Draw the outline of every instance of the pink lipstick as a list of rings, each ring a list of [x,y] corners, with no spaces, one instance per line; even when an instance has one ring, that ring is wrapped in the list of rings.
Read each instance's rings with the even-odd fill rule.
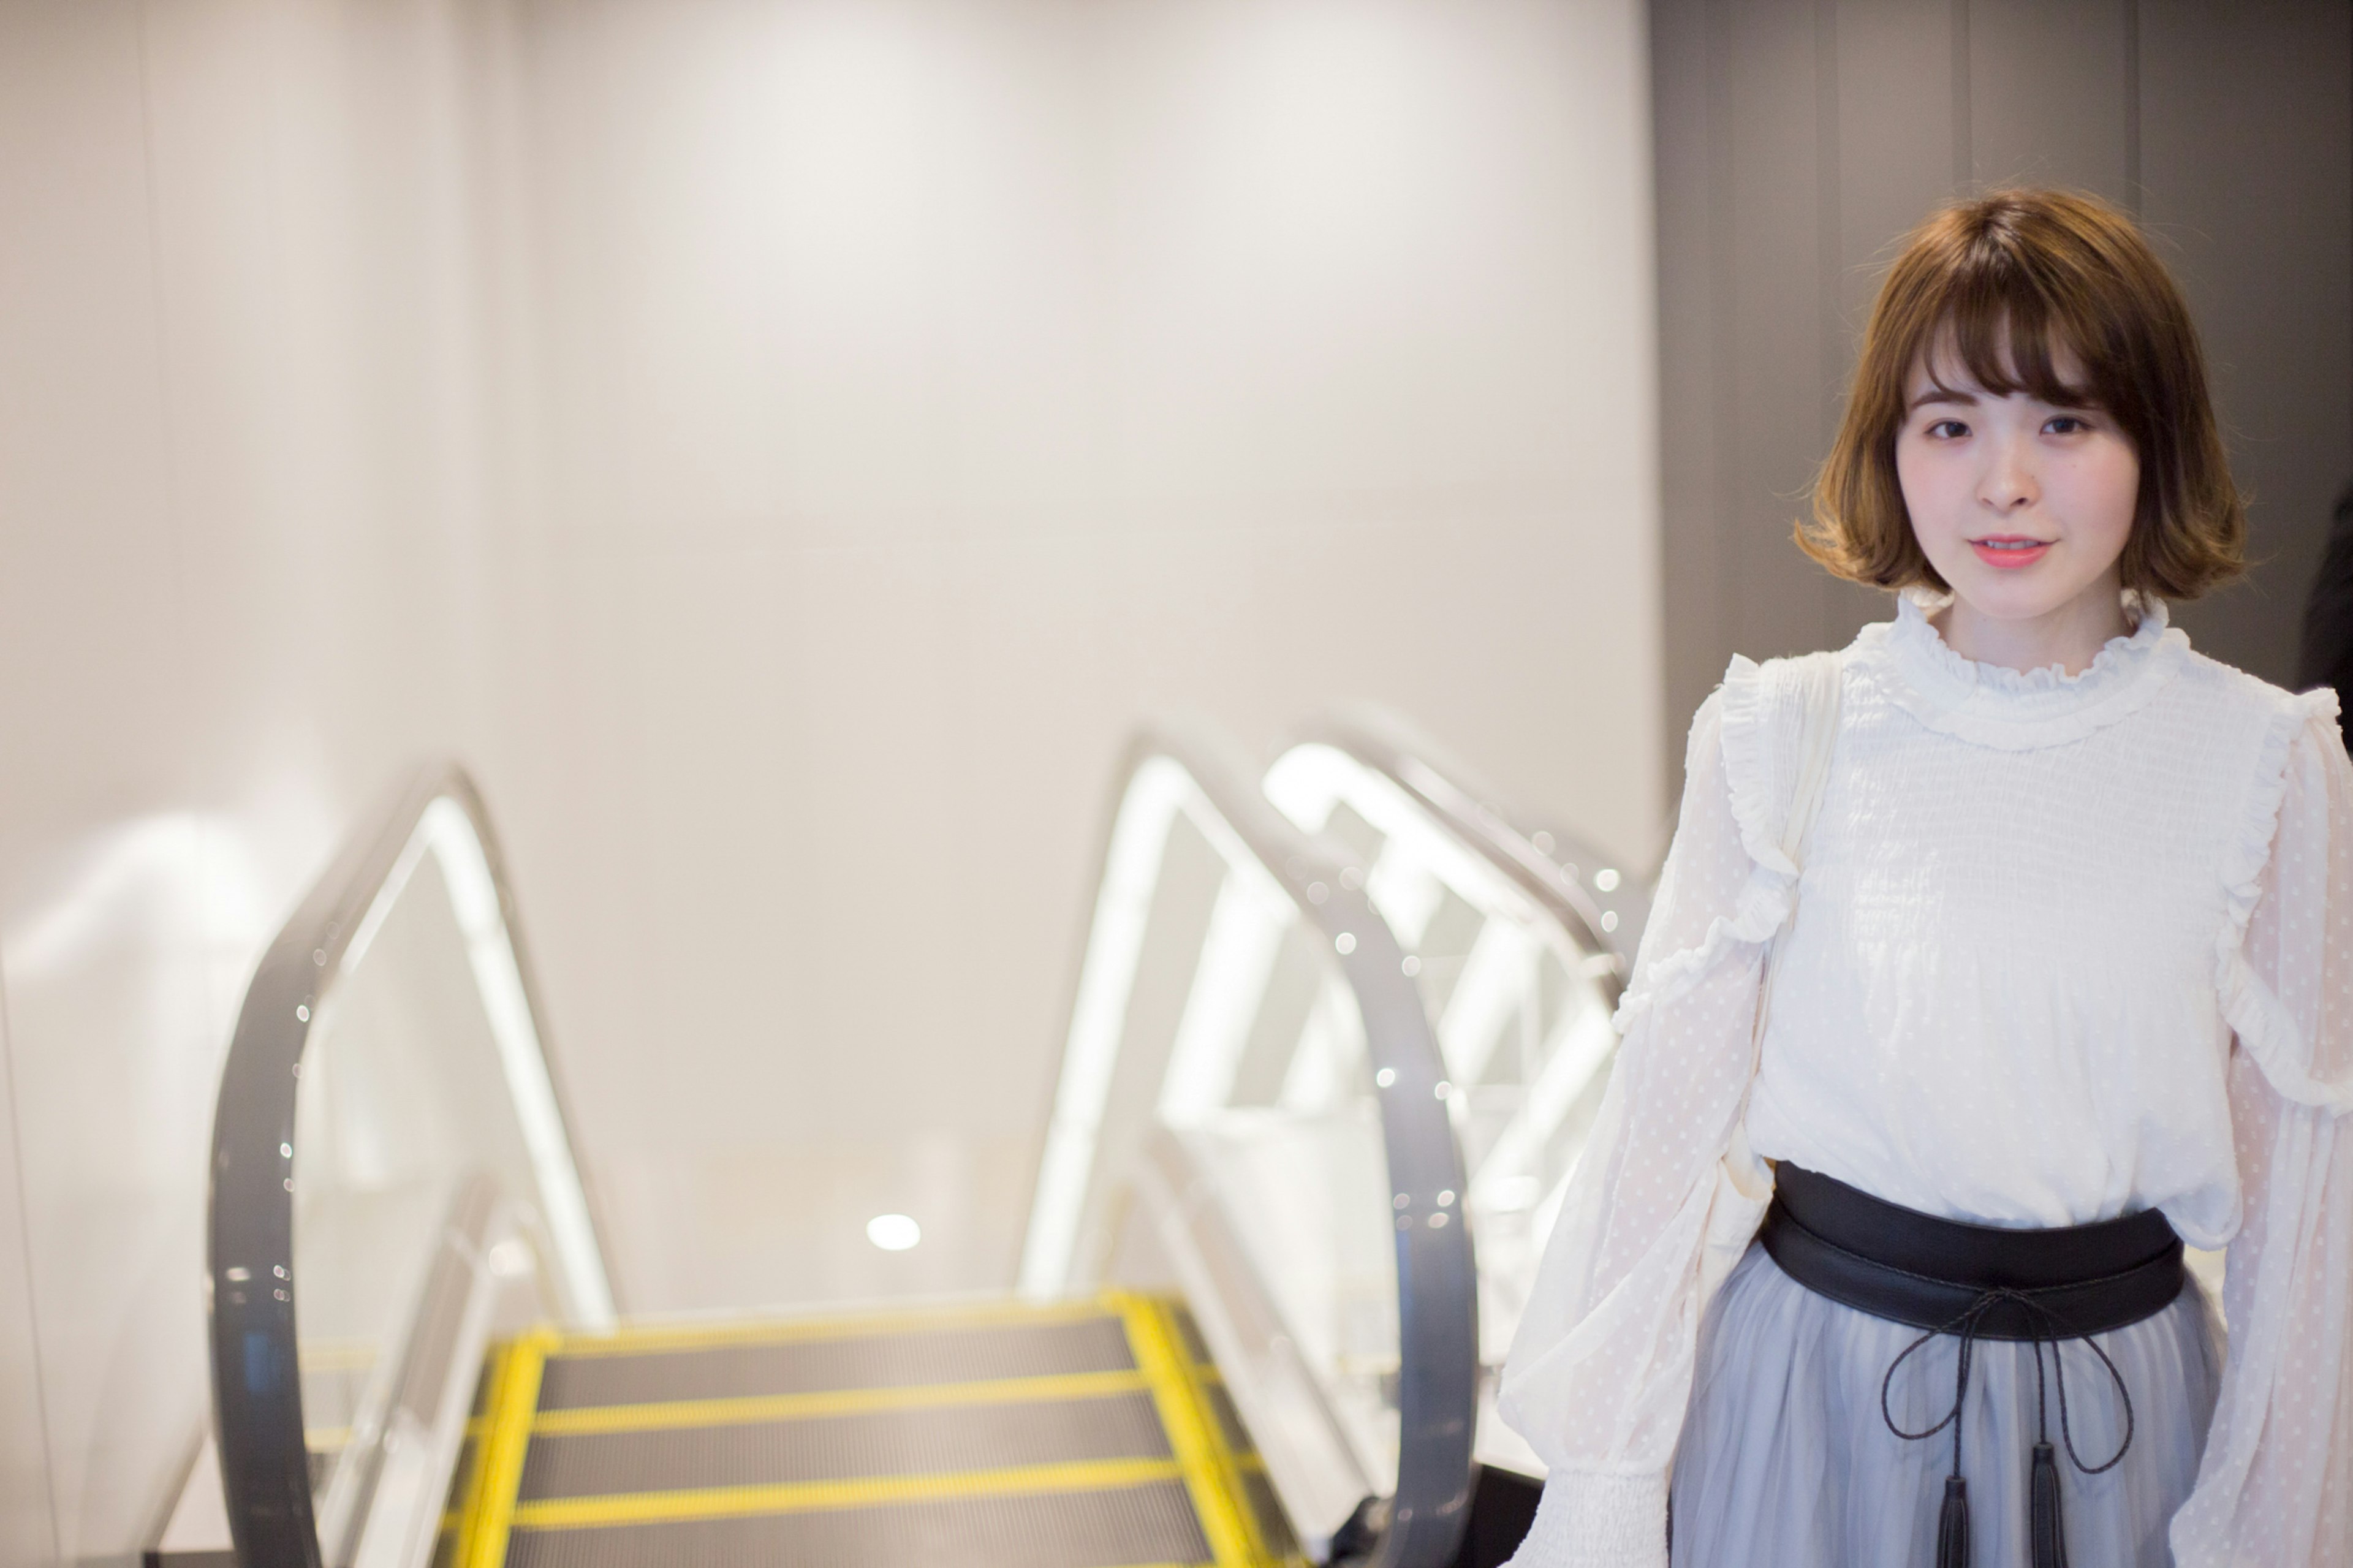
[[[2052,542],[2017,535],[1998,535],[1970,540],[1972,548],[1983,562],[1999,569],[2018,569],[2031,564],[2047,553]]]

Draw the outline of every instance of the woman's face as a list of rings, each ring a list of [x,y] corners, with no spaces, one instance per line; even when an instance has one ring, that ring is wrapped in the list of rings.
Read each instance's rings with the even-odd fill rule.
[[[2137,510],[2139,471],[2135,447],[2103,410],[2044,403],[2023,392],[1996,397],[1956,364],[1934,375],[1925,356],[1909,378],[1905,416],[1895,440],[1897,474],[1915,536],[1931,564],[1970,609],[1995,621],[2034,621],[2086,608],[2096,596],[2112,615],[2120,588],[2119,563]],[[2053,365],[2064,381],[2075,384],[2081,368],[2062,353]]]

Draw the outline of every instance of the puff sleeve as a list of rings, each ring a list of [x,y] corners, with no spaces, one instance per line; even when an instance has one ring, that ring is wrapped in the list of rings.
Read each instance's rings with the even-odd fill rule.
[[[2171,1544],[2179,1568],[2311,1568],[2353,1561],[2353,1141],[2344,1115],[2353,1105],[2353,772],[2334,721],[2334,699],[2321,692],[2295,701],[2283,740],[2288,752],[2269,801],[2248,880],[2233,887],[2233,918],[2221,941],[2220,987],[2234,1036],[2228,1079],[2242,1194],[2241,1226],[2228,1248],[2224,1303],[2230,1335],[2229,1363],[2194,1491],[2172,1521]]]
[[[1592,1135],[1573,1175],[1503,1377],[1502,1412],[1551,1468],[1535,1521],[1514,1562],[1525,1568],[1664,1568],[1667,1474],[1686,1410],[1703,1308],[1750,1241],[1770,1195],[1770,1171],[1748,1154],[1738,1127],[1755,1064],[1754,1033],[1764,947],[1792,910],[1797,869],[1757,832],[1770,767],[1726,767],[1727,754],[1750,762],[1760,735],[1757,667],[1739,660],[1723,689],[1702,707],[1692,730],[1681,816],[1618,1025],[1625,1037]]]

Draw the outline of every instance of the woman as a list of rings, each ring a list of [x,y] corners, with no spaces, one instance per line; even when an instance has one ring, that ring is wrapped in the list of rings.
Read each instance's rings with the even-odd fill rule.
[[[1552,1468],[1523,1568],[1660,1565],[1682,1568],[2116,1568],[2353,1563],[2353,1144],[2338,1119],[2353,1103],[2353,781],[2327,692],[2298,699],[2194,653],[2165,611],[2239,572],[2244,534],[2187,307],[2130,219],[2083,196],[2016,191],[1954,205],[1916,231],[1883,284],[1803,547],[1837,574],[1902,592],[1898,613],[1837,654],[1733,668],[1694,721],[1682,817],[1620,1024],[1626,1042],[1504,1374],[1504,1411]],[[2204,1293],[2183,1274],[2180,1246],[2227,1249],[2228,1371]]]

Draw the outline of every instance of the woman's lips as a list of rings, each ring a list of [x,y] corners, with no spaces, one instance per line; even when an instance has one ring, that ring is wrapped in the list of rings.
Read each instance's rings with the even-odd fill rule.
[[[1973,549],[1982,561],[1999,569],[2018,569],[2031,564],[2047,553],[2052,542],[2021,536],[1992,536],[1970,541]]]

